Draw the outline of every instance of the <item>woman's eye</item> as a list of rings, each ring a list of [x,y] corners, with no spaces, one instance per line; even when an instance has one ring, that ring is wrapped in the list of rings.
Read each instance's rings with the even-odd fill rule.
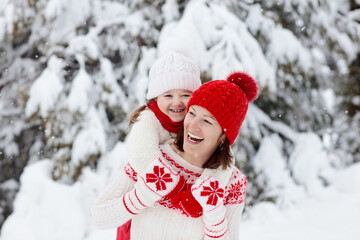
[[[168,98],[172,97],[172,95],[165,95],[166,98]]]
[[[183,95],[182,96],[182,97],[187,98],[191,97],[190,96],[189,94],[185,94]]]
[[[210,125],[211,125],[213,124],[209,121],[208,120],[204,120],[204,122]]]

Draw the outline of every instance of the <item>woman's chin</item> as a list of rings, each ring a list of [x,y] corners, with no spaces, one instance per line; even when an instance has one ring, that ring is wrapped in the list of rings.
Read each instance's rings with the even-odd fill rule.
[[[199,150],[198,144],[195,144],[191,142],[187,142],[190,140],[186,139],[184,142],[183,146],[184,152],[186,152],[188,154],[192,155],[198,151],[196,150]]]

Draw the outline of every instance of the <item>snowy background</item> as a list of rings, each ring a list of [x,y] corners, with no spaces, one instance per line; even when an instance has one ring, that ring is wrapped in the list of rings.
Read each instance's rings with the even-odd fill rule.
[[[100,231],[92,226],[89,209],[94,199],[126,163],[126,148],[127,120],[130,112],[145,101],[149,69],[157,58],[169,50],[178,50],[192,58],[200,67],[202,80],[223,79],[233,70],[247,71],[257,79],[261,88],[261,95],[250,107],[239,136],[233,147],[239,168],[246,174],[249,180],[245,210],[240,227],[241,240],[309,239],[320,240],[360,240],[360,0],[355,0],[242,0],[42,0],[0,0],[0,240],[28,240],[92,240],[115,239],[115,229]]]

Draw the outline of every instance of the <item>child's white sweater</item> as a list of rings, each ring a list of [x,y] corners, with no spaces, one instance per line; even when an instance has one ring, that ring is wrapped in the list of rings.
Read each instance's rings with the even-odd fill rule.
[[[152,111],[147,109],[142,111],[138,118],[138,121],[133,124],[130,132],[126,140],[126,144],[128,155],[129,162],[134,170],[139,173],[142,173],[152,161],[162,156],[161,152],[158,146],[167,143],[176,137],[176,134],[172,134],[162,127],[160,122]]]
[[[135,216],[129,212],[124,204],[123,196],[132,189],[137,179],[137,174],[128,163],[119,175],[97,199],[92,208],[93,221],[95,225],[102,229],[109,228],[115,228],[123,224],[132,218],[131,229],[131,239],[138,240],[149,239],[160,240],[195,239],[204,239],[204,226],[203,217],[195,218],[187,217],[172,207],[171,203],[168,201],[161,200],[153,206],[145,209]],[[225,192],[224,204],[226,208],[226,216],[228,225],[228,229],[225,235],[217,239],[238,239],[239,220],[244,206],[245,192],[247,180],[245,176],[235,166],[229,181],[226,185]],[[203,169],[190,164],[187,162],[171,149],[170,144],[160,146],[159,150],[162,154],[163,158],[174,170],[178,171],[185,178],[188,189],[203,172]]]

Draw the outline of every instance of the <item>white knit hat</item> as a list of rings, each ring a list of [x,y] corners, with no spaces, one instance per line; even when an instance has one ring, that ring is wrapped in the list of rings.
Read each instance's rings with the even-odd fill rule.
[[[198,89],[201,85],[200,75],[200,71],[197,65],[189,58],[177,52],[173,51],[166,54],[157,60],[151,68],[149,74],[149,81],[147,97],[148,100],[152,99],[170,90],[177,89],[184,89],[193,92]]]

